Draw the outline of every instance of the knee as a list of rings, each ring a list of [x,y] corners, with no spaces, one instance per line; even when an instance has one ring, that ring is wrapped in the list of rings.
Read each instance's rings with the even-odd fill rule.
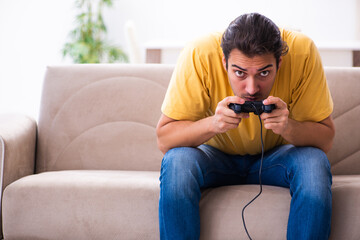
[[[186,170],[191,169],[196,166],[195,162],[197,162],[203,157],[199,149],[190,147],[177,147],[179,148],[174,148],[169,150],[164,156],[163,160],[162,161],[162,170],[165,170],[163,169],[179,172],[177,171],[183,172],[183,170],[188,169]]]
[[[294,166],[292,174],[294,177],[294,181],[297,186],[301,186],[302,193],[308,194],[313,197],[317,196],[321,198],[331,195],[332,175],[330,169],[330,164],[326,155],[323,151],[317,148],[311,147],[304,147],[296,149],[296,157],[292,160],[294,160]]]
[[[204,157],[200,149],[189,147],[180,147],[171,149],[166,153],[162,161],[161,169],[160,182],[166,182],[170,184],[179,186],[180,185],[188,186],[192,180],[200,181],[202,177],[202,173],[200,163]]]
[[[299,148],[296,148],[294,153],[292,154],[291,159],[293,162],[295,170],[301,173],[303,173],[307,176],[331,177],[330,164],[326,155],[323,151],[317,148],[311,147],[303,147]]]

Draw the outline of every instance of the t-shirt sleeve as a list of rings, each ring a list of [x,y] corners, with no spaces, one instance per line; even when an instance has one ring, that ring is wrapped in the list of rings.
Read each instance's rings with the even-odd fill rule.
[[[290,118],[299,121],[310,121],[319,122],[330,116],[333,110],[333,103],[329,89],[319,53],[314,43],[309,38],[308,41],[309,53],[306,58],[303,65],[299,64],[301,73],[301,77],[292,91],[291,97],[291,101],[289,105],[290,114]]]
[[[203,118],[210,105],[210,100],[209,93],[206,81],[207,77],[207,67],[203,63],[200,56],[199,50],[194,42],[185,47],[180,55],[169,84],[161,109],[163,114],[175,120],[188,120],[195,121]]]

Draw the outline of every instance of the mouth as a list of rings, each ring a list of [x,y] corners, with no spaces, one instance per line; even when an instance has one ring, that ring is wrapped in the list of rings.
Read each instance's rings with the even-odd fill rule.
[[[242,98],[246,101],[257,101],[257,98],[255,97],[244,97]]]

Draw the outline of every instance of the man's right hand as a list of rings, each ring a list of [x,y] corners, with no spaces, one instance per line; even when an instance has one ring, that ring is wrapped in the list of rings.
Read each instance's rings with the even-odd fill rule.
[[[242,113],[236,114],[233,110],[229,108],[229,103],[244,104],[245,100],[237,96],[229,96],[231,97],[227,97],[218,103],[214,116],[212,116],[213,131],[217,134],[219,133],[223,133],[229,130],[237,128],[242,118],[247,118],[249,117],[249,113]]]

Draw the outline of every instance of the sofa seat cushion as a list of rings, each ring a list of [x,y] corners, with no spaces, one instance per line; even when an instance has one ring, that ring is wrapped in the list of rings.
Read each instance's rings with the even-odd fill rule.
[[[243,226],[242,217],[242,210],[245,205],[259,193],[259,185],[235,185],[209,189],[203,192],[200,204],[201,220],[201,240],[242,239],[248,239]],[[280,187],[270,186],[263,186],[262,194],[245,209],[245,216],[246,226],[252,239],[273,239],[275,240],[286,239],[286,231],[291,198],[289,189]]]
[[[159,177],[159,172],[121,171],[89,171],[85,170],[77,171],[68,171],[46,172],[25,177],[13,183],[5,190],[3,202],[4,235],[5,239],[88,239],[157,239],[158,221]]]
[[[345,239],[351,239],[355,240],[360,239],[360,229],[357,223],[360,223],[360,175],[334,175],[333,178],[332,192],[333,198],[333,207],[332,218],[331,233],[330,240]]]
[[[11,184],[4,190],[3,202],[4,235],[6,239],[100,239],[159,239],[158,222],[159,172],[143,171],[101,171],[76,170],[68,171],[47,172],[25,177]],[[201,239],[246,239],[241,216],[242,207],[251,200],[259,191],[259,185],[244,185],[242,186],[229,186],[205,189],[202,194],[200,205],[201,225]],[[245,210],[245,218],[247,227],[253,239],[286,239],[286,229],[291,198],[288,188],[269,186],[263,186],[263,194]],[[360,176],[333,176],[333,214],[331,239],[358,239],[360,231],[353,223],[360,222],[360,208],[355,207],[360,205]]]
[[[242,186],[231,186],[209,189],[203,192],[202,199],[200,203],[201,219],[201,239],[205,240],[226,239],[247,239],[242,222],[241,213],[243,206],[257,194],[259,190],[259,186],[255,185],[246,185]],[[286,230],[291,198],[290,196],[289,189],[271,186],[264,186],[262,195],[246,208],[245,213],[245,218],[248,231],[253,239],[286,239]],[[360,239],[360,228],[353,224],[360,221],[360,181],[360,175],[334,175],[332,188],[333,200],[333,208],[330,240],[347,239],[355,240]]]

